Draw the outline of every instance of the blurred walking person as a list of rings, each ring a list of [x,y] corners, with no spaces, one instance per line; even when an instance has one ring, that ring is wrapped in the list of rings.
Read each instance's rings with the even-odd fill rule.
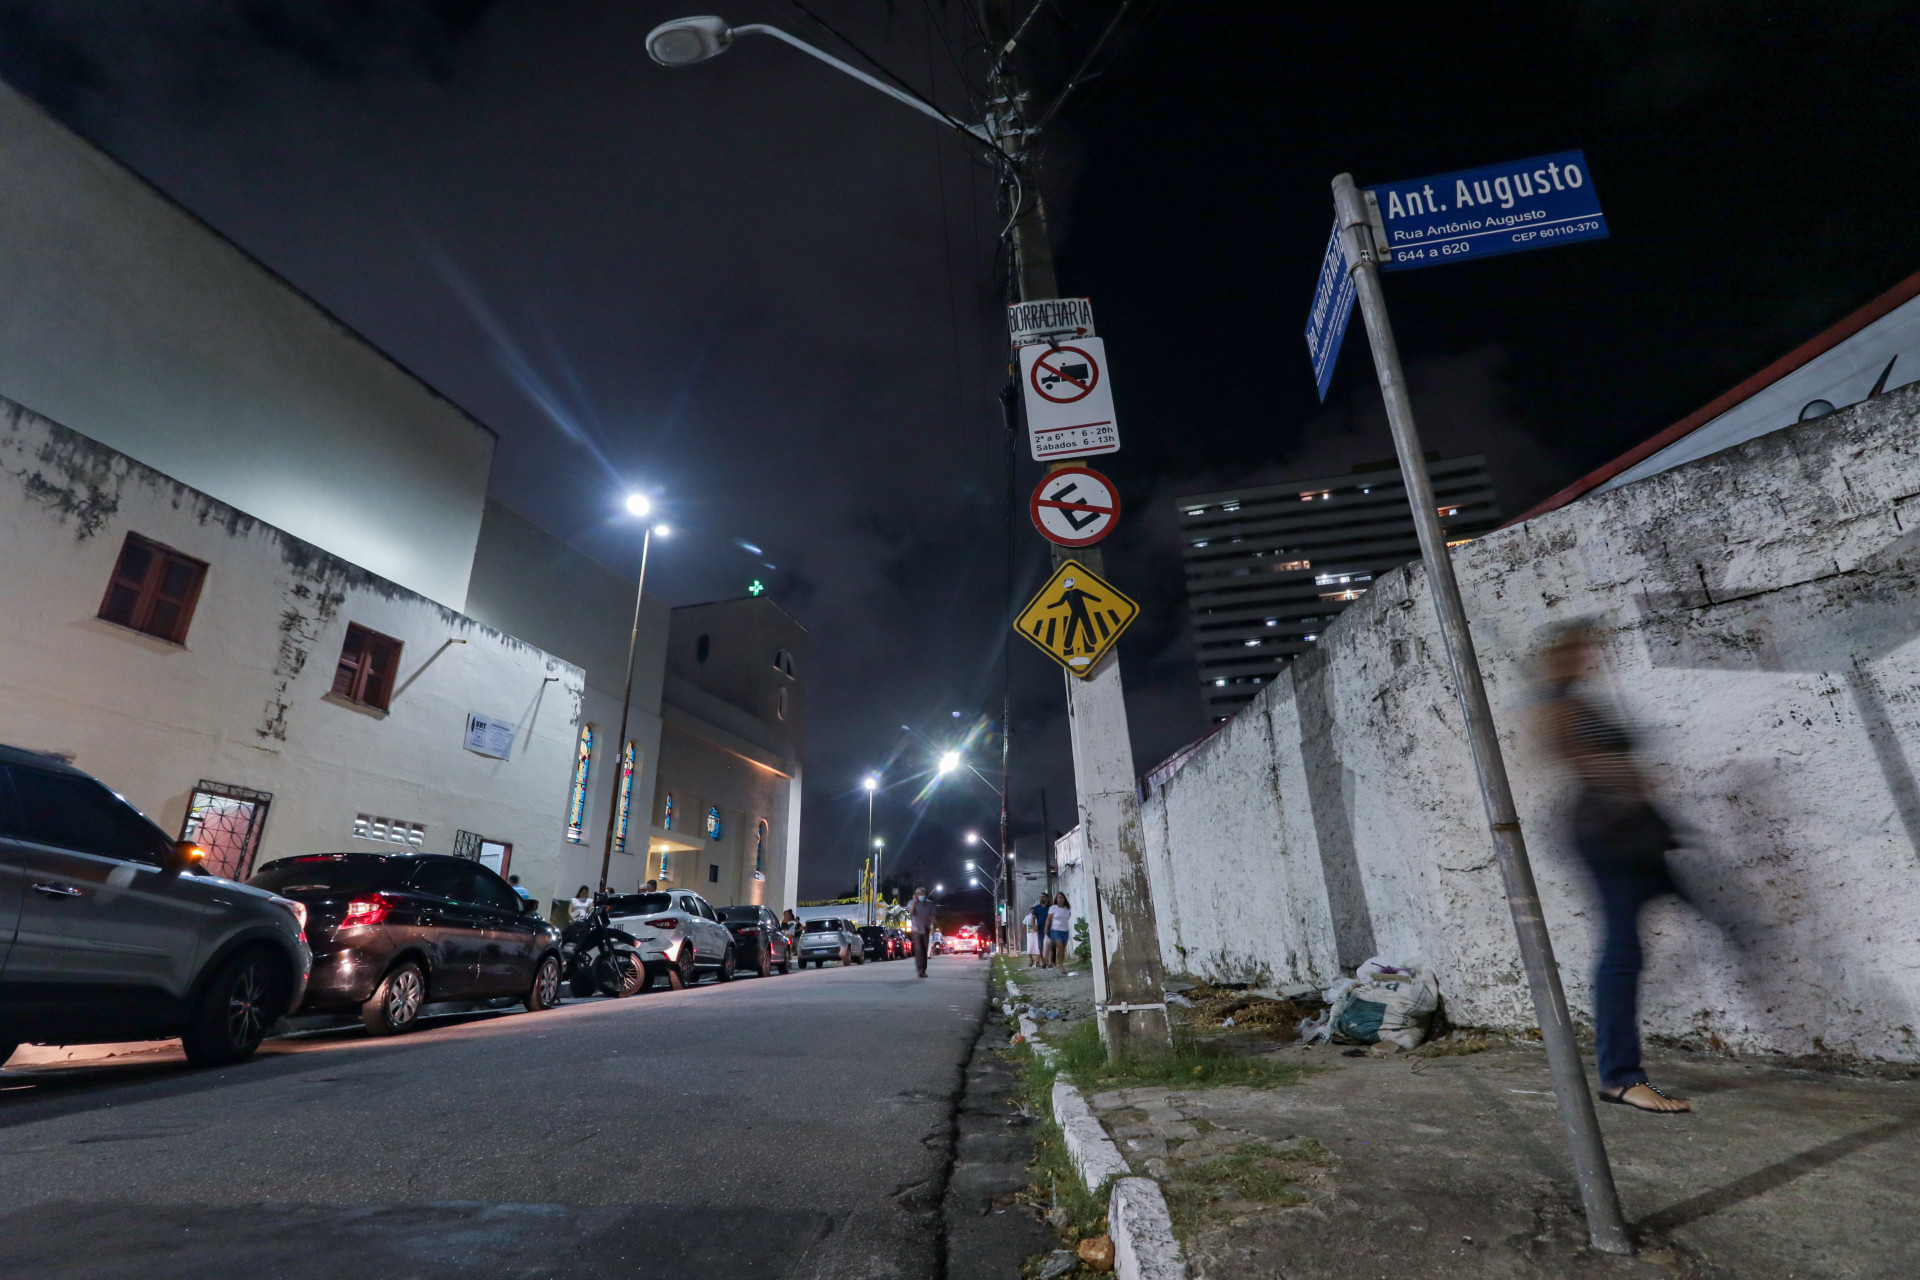
[[[1036,967],[1042,962],[1039,926],[1034,914],[1030,912],[1023,917],[1023,936],[1027,965],[1029,969]]]
[[[1672,827],[1654,804],[1650,781],[1638,760],[1634,731],[1586,690],[1597,665],[1592,625],[1584,620],[1567,624],[1555,635],[1546,652],[1540,708],[1551,749],[1573,775],[1578,789],[1572,815],[1573,844],[1592,876],[1603,909],[1604,935],[1594,979],[1594,1016],[1601,1099],[1657,1114],[1691,1111],[1691,1103],[1669,1096],[1651,1082],[1642,1066],[1637,1004],[1642,958],[1639,921],[1644,906],[1660,897],[1680,894],[1667,865],[1667,852],[1678,845]]]
[[[927,977],[927,967],[936,908],[925,887],[917,887],[909,907],[909,918],[917,975],[922,978]]]
[[[1028,928],[1035,937],[1036,943],[1034,950],[1038,957],[1038,967],[1048,967],[1047,951],[1048,947],[1047,929],[1051,903],[1049,897],[1043,893],[1038,899],[1028,915]]]

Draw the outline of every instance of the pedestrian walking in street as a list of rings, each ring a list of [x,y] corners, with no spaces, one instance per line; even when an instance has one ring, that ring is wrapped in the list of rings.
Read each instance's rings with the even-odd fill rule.
[[[1635,732],[1589,690],[1597,662],[1592,624],[1580,620],[1562,628],[1546,649],[1540,704],[1546,735],[1553,751],[1574,777],[1577,788],[1571,823],[1573,844],[1591,874],[1603,910],[1604,934],[1593,985],[1597,1059],[1602,1100],[1656,1113],[1690,1112],[1691,1103],[1670,1096],[1653,1084],[1642,1066],[1637,1007],[1642,958],[1639,919],[1645,905],[1663,896],[1681,894],[1670,874],[1666,853],[1678,845],[1672,827],[1654,804],[1651,782],[1637,757]]]
[[[1056,894],[1054,902],[1048,913],[1048,944],[1049,958],[1055,966],[1065,969],[1067,949],[1071,934],[1072,913],[1067,896],[1062,892]]]
[[[1038,924],[1031,912],[1023,918],[1024,950],[1029,970],[1041,964],[1041,945]]]
[[[909,907],[909,918],[917,975],[924,979],[927,975],[927,964],[931,949],[936,906],[929,896],[925,886],[917,887]]]
[[[1044,968],[1049,966],[1046,953],[1048,941],[1047,935],[1048,921],[1051,904],[1049,897],[1043,893],[1028,914],[1028,927],[1036,939],[1037,966]]]
[[[583,884],[568,904],[569,919],[573,922],[582,922],[590,916],[594,905],[592,893],[589,885]]]

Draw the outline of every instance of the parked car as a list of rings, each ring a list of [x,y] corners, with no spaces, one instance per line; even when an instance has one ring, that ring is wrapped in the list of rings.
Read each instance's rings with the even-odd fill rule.
[[[946,939],[947,950],[954,954],[964,954],[977,955],[985,953],[989,948],[989,943],[977,926],[964,926]]]
[[[838,917],[806,921],[801,937],[799,956],[802,968],[809,962],[820,968],[830,961],[837,961],[842,964],[865,963],[865,943],[848,922]]]
[[[94,777],[52,758],[0,745],[0,1064],[23,1042],[68,1044],[181,1037],[189,1060],[200,1067],[237,1062],[254,1052],[270,1025],[302,1003],[311,960],[302,905],[277,894],[201,873],[197,846],[176,841]]]
[[[337,852],[300,855],[273,861],[258,869],[247,883],[304,904],[314,955],[304,1012],[355,1012],[373,1035],[393,1035],[415,1030],[427,1004],[443,1001],[518,997],[531,1012],[549,1008],[559,1001],[562,967],[559,930],[539,917],[508,883],[478,862],[453,856]]]
[[[864,960],[883,961],[893,959],[894,955],[889,937],[885,928],[881,926],[861,926],[856,931],[863,943]]]
[[[778,916],[765,906],[744,905],[721,908],[718,914],[732,936],[737,966],[765,977],[776,971],[783,974],[790,972],[793,958],[792,941],[781,928]]]
[[[890,953],[894,958],[906,959],[912,957],[912,945],[910,936],[905,931],[898,928],[890,927],[886,930],[889,939]]]
[[[612,926],[635,936],[645,968],[648,987],[664,979],[682,987],[694,984],[704,970],[723,982],[733,979],[738,956],[729,928],[720,922],[717,912],[699,895],[690,891],[674,890],[611,896],[604,900]]]

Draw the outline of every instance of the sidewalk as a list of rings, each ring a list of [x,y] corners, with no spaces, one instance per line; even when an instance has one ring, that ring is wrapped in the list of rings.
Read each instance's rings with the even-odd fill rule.
[[[1090,1103],[1138,1171],[1162,1180],[1196,1280],[1472,1277],[1682,1277],[1688,1280],[1920,1277],[1920,1072],[1853,1073],[1657,1049],[1647,1063],[1655,1078],[1698,1107],[1691,1116],[1660,1117],[1611,1106],[1599,1107],[1615,1174],[1641,1252],[1627,1260],[1590,1253],[1557,1119],[1543,1052],[1533,1043],[1459,1034],[1414,1052],[1346,1057],[1342,1046],[1299,1047],[1289,1027],[1223,1031],[1197,1011],[1176,1010],[1187,1030],[1232,1050],[1307,1067],[1301,1083],[1264,1090],[1244,1088],[1088,1090]],[[1042,1035],[1059,1037],[1090,1012],[1090,977],[1024,974],[1019,979],[1036,1005],[1074,1015],[1043,1026]]]

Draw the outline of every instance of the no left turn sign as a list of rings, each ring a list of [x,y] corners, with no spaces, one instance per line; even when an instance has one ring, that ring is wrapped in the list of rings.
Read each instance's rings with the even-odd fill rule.
[[[1083,547],[1098,542],[1112,530],[1119,514],[1120,502],[1116,486],[1101,474],[1087,467],[1071,466],[1049,472],[1035,489],[1030,502],[1030,512],[1034,525],[1044,537],[1060,546]]]

